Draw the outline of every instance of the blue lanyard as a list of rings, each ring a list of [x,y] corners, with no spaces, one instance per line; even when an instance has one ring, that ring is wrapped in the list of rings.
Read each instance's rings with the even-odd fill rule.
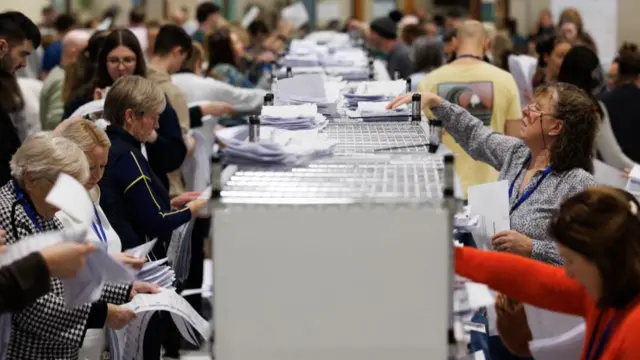
[[[544,171],[542,175],[538,180],[534,187],[531,188],[519,197],[514,205],[510,208],[510,214],[514,212],[523,203],[535,192],[542,182],[550,173],[552,169],[550,165]],[[526,162],[523,165],[511,184],[509,188],[509,199],[511,199],[514,189],[516,182],[523,170],[527,165],[530,161],[531,157],[530,156]]]
[[[92,221],[92,224],[94,231],[98,237],[100,241],[106,244],[108,240],[104,229],[98,212],[96,207],[94,205],[94,210],[96,221]],[[97,220],[97,225],[96,223]]]
[[[593,331],[590,338],[588,349],[586,355],[586,360],[595,360],[599,359],[602,353],[610,335],[613,326],[614,318],[609,321],[592,356],[593,345],[594,345],[597,332],[603,315],[602,310],[599,315]]]
[[[35,227],[37,232],[42,232],[42,230],[36,214],[35,212],[29,203],[25,198],[21,190],[16,181],[13,182],[14,191],[18,200],[23,207],[27,215]]]

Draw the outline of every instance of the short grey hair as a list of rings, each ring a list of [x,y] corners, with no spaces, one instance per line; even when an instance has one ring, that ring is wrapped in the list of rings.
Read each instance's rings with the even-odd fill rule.
[[[124,122],[125,113],[129,108],[138,115],[152,112],[159,114],[165,109],[166,103],[165,95],[158,85],[152,81],[137,75],[130,75],[119,78],[113,85],[108,92],[105,100],[103,113],[105,120],[109,121],[112,125],[123,126]]]
[[[429,72],[438,68],[444,64],[444,51],[442,43],[437,39],[426,36],[422,36],[417,38],[412,45],[412,55],[414,66],[414,72]]]
[[[54,136],[52,132],[38,132],[28,137],[13,156],[10,163],[11,174],[22,187],[24,184],[24,174],[28,171],[36,177],[43,177],[55,181],[60,173],[65,173],[73,177],[82,184],[86,183],[90,177],[90,173],[88,161],[83,151],[74,143],[66,138]]]

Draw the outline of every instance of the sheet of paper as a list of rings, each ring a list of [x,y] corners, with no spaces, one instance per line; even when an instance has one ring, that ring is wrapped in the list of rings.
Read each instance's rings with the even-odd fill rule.
[[[637,196],[640,192],[640,165],[635,164],[629,175],[629,178],[626,186],[626,190],[633,194]]]
[[[164,289],[156,294],[137,294],[132,301],[124,305],[130,308],[137,314],[150,311],[166,311],[180,316],[188,322],[204,339],[208,339],[211,330],[208,322],[203,318],[190,306],[188,302],[174,291]]]
[[[598,184],[602,185],[609,186],[621,189],[626,189],[628,181],[624,176],[624,173],[616,168],[615,168],[596,159],[594,162],[594,174],[595,180]]]
[[[70,117],[85,117],[92,114],[104,111],[104,105],[105,99],[98,99],[85,104],[79,107]]]
[[[556,360],[579,359],[581,355],[583,347],[585,332],[585,324],[583,323],[560,335],[551,338],[529,341],[529,347],[533,357],[537,360]]]
[[[64,231],[52,231],[29,236],[13,244],[7,245],[6,251],[0,254],[0,267],[8,265],[34,252],[40,251],[45,248],[59,243],[64,241],[66,232]]]
[[[256,6],[252,6],[242,19],[241,24],[244,29],[248,28],[251,23],[257,18],[260,13],[260,9]]]
[[[517,85],[520,95],[521,104],[522,106],[526,105],[527,96],[533,96],[533,87],[532,85],[533,77],[537,64],[537,59],[534,57],[526,55],[510,55],[508,58],[508,63],[509,69]]]
[[[465,286],[468,296],[468,301],[471,308],[475,309],[479,309],[484,307],[493,306],[495,303],[495,297],[491,293],[489,289],[486,285],[472,282],[466,282]]]
[[[45,200],[48,203],[55,206],[78,222],[84,227],[89,227],[94,217],[94,206],[89,194],[82,184],[72,177],[62,172],[58,177],[53,187],[48,194]]]
[[[177,280],[181,282],[187,279],[189,273],[191,258],[191,238],[195,221],[195,219],[193,219],[173,231],[169,247],[167,250],[167,257],[175,272]]]
[[[478,248],[486,250],[492,249],[491,242],[491,237],[498,232],[510,230],[508,187],[508,181],[499,181],[490,183],[472,186],[468,190],[468,202],[471,214],[479,217],[479,226],[471,232]]]
[[[157,239],[153,239],[153,240],[146,242],[146,243],[126,251],[138,259],[146,258],[147,256],[151,251],[155,245],[157,241]]]
[[[295,29],[298,29],[308,23],[309,19],[309,15],[306,8],[302,2],[297,2],[293,4],[282,9],[281,14],[281,19],[292,23]]]
[[[341,7],[339,1],[318,1],[316,8],[317,20],[321,22],[328,22],[334,20],[340,20],[344,18],[341,14]]]
[[[525,305],[525,309],[529,326],[534,340],[550,338],[559,336],[581,324],[584,323],[584,319],[581,317],[563,314],[542,309],[529,305]]]

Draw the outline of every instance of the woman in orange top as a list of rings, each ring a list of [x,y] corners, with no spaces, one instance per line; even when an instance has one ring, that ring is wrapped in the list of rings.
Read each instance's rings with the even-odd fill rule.
[[[640,203],[630,194],[621,190],[605,187],[594,187],[575,195],[563,203],[550,224],[549,231],[556,242],[560,254],[564,259],[564,269],[514,254],[483,251],[470,248],[457,248],[455,254],[455,272],[476,282],[483,283],[496,290],[523,302],[552,311],[584,317],[586,322],[585,340],[581,360],[640,359],[640,218],[638,214]]]

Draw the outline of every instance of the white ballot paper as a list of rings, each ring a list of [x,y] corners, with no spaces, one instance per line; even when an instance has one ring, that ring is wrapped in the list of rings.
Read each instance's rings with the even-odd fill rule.
[[[241,22],[242,27],[246,29],[248,28],[251,23],[255,20],[260,13],[260,9],[256,6],[252,6],[249,10],[244,16]]]
[[[579,359],[582,352],[585,333],[585,324],[583,323],[564,333],[558,336],[544,339],[529,341],[529,347],[533,357],[537,360],[556,360]]]
[[[309,15],[307,10],[305,6],[302,2],[297,2],[282,9],[281,14],[281,19],[292,23],[295,29],[298,29],[304,25],[309,21]]]
[[[106,282],[132,282],[134,278],[133,271],[122,264],[109,255],[105,249],[99,247],[95,252],[87,255],[86,264],[74,279],[63,279],[65,303],[68,307],[72,308],[84,303],[90,303],[98,300]],[[53,187],[47,196],[46,201],[50,204],[55,206],[79,222],[80,226],[71,232],[62,232],[67,236],[64,241],[84,241],[91,224],[94,214],[93,203],[87,191],[79,182],[69,175],[62,173],[58,177]]]
[[[145,263],[140,271],[136,275],[136,280],[151,283],[159,286],[163,288],[170,288],[176,279],[174,270],[169,266],[167,265],[168,259],[164,258],[156,261]]]
[[[104,111],[104,105],[105,99],[97,99],[99,100],[94,100],[79,107],[69,118],[78,117],[85,117],[92,114]]]
[[[173,231],[171,237],[170,244],[167,250],[167,257],[175,272],[177,280],[181,282],[185,281],[189,274],[191,258],[191,240],[195,219],[191,219],[190,221],[184,224]]]
[[[584,324],[584,320],[582,317],[558,313],[546,310],[525,304],[525,311],[527,316],[527,320],[534,342],[537,341],[543,349],[548,345],[557,344],[558,339],[563,339],[568,332],[572,332],[577,327]],[[583,338],[580,336],[578,347],[582,349]],[[573,357],[563,357],[567,359],[579,359],[580,351],[578,355]]]
[[[594,162],[594,174],[595,180],[598,184],[608,186],[614,187],[620,189],[625,189],[627,185],[628,181],[624,177],[623,172],[603,162],[596,159]]]
[[[629,178],[626,186],[626,190],[636,196],[640,196],[640,166],[638,165],[634,165],[629,175]]]
[[[477,228],[472,230],[472,234],[478,248],[485,250],[492,249],[491,240],[492,236],[498,232],[510,230],[508,187],[508,181],[501,181],[472,186],[468,188],[468,202],[470,209],[471,215],[478,216],[479,224]]]
[[[132,360],[143,360],[143,341],[145,332],[152,314],[156,311],[165,311],[169,312],[182,336],[189,341],[197,345],[199,341],[196,332],[204,339],[208,339],[211,331],[209,323],[192,308],[187,301],[172,290],[163,289],[157,294],[137,294],[132,301],[122,306],[128,307],[139,316],[134,321],[122,329],[115,331],[109,331],[109,340],[112,359],[117,360],[123,359]]]
[[[149,254],[155,245],[157,241],[157,239],[153,239],[153,240],[146,242],[146,243],[131,249],[127,250],[127,252],[131,254],[133,256],[139,259],[146,258],[148,254]]]

